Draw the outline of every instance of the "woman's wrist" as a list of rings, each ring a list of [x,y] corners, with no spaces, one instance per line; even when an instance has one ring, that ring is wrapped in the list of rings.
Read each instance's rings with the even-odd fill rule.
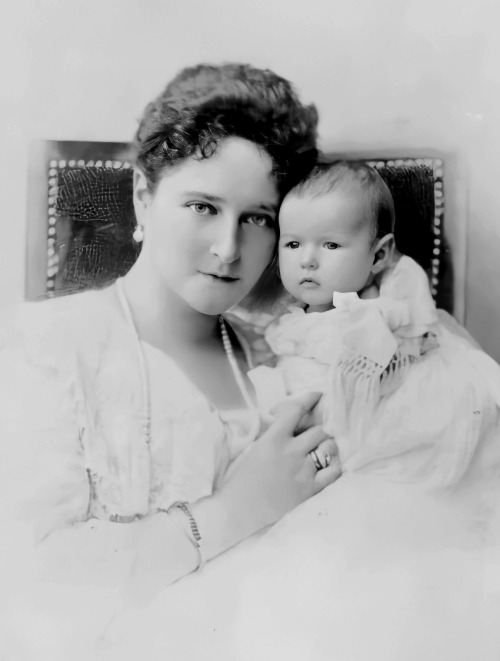
[[[167,510],[160,510],[156,514],[137,523],[137,537],[139,544],[131,576],[131,586],[132,591],[146,598],[157,592],[159,586],[166,587],[200,568],[202,563],[215,557],[257,531],[249,528],[249,520],[243,515],[234,499],[225,493],[218,492],[192,503],[185,504],[193,519],[200,537],[200,549],[195,546],[190,518],[182,508],[173,505]]]
[[[210,496],[200,499],[189,506],[197,524],[203,543],[203,555],[205,560],[209,560],[217,556],[259,530],[262,526],[254,523],[246,511],[241,508],[238,502],[233,499],[226,497],[224,491],[218,491]]]
[[[192,514],[191,507],[187,502],[181,501],[177,501],[167,510],[160,510],[158,511],[167,513],[189,541],[198,554],[198,564],[196,569],[200,570],[204,564],[205,560],[203,549],[202,538],[196,520]]]
[[[199,555],[175,520],[168,512],[162,511],[129,525],[135,527],[135,551],[130,574],[130,588],[133,592],[148,598],[160,589],[165,588],[196,570],[199,563]]]

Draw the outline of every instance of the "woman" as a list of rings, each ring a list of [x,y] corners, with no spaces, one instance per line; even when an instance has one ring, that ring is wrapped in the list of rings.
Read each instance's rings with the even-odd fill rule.
[[[314,106],[302,106],[290,84],[273,73],[241,65],[200,66],[183,70],[145,111],[136,136],[137,164],[133,182],[137,227],[133,237],[144,244],[133,270],[109,289],[28,306],[20,311],[2,354],[2,431],[1,480],[3,518],[10,521],[11,556],[2,566],[10,568],[12,599],[8,645],[24,644],[11,632],[29,625],[32,643],[41,645],[34,612],[66,611],[70,639],[83,624],[75,621],[76,593],[56,594],[63,586],[127,586],[143,594],[168,586],[243,539],[265,527],[339,477],[336,462],[318,472],[308,453],[333,454],[334,446],[319,427],[299,431],[300,418],[317,402],[315,394],[285,403],[268,430],[259,437],[260,425],[245,373],[252,358],[243,338],[219,316],[251,294],[258,295],[270,282],[265,272],[275,252],[277,210],[281,197],[314,158],[317,116]],[[35,575],[48,581],[36,598],[30,577],[26,602],[18,585],[26,576],[28,567],[35,567]],[[26,538],[34,527],[38,540],[32,558]],[[15,574],[20,552],[28,554],[20,575]],[[55,643],[46,656],[69,653]],[[103,605],[96,598],[87,613]]]
[[[498,659],[500,600],[497,577],[499,566],[500,403],[497,366],[485,355],[471,347],[467,339],[454,340],[439,328],[430,297],[424,317],[444,345],[443,352],[434,347],[432,375],[423,360],[412,365],[419,385],[401,405],[393,425],[384,418],[384,432],[377,437],[379,455],[393,441],[397,455],[382,463],[374,461],[346,470],[342,478],[292,511],[264,535],[246,541],[209,565],[202,574],[178,583],[147,605],[134,608],[116,618],[106,635],[106,660],[151,659],[250,661],[256,659],[371,661],[380,659],[469,661],[474,658],[490,661]],[[330,352],[333,328],[316,335],[316,345],[308,336],[320,322],[315,316],[306,333],[291,326],[282,346],[283,352],[294,357],[309,343],[302,355],[309,361],[321,340]],[[284,233],[286,198],[280,212],[281,240],[301,246],[314,220],[314,211],[302,208],[288,237]],[[356,218],[354,233],[347,230],[349,212],[343,199],[341,219],[343,247],[359,246],[359,227],[367,224]],[[319,252],[338,238],[325,230],[324,223],[332,225],[336,208],[332,201],[315,236]],[[448,488],[429,489],[429,483],[454,472],[460,452],[466,450],[467,462]],[[303,263],[323,285],[328,275],[310,263],[316,244],[309,241]],[[397,470],[406,461],[420,466],[417,477]],[[467,387],[456,386],[451,375],[465,369]],[[423,458],[446,441],[445,449],[426,462]],[[352,450],[353,437],[339,438],[348,453]],[[359,442],[369,441],[371,427],[367,422]],[[450,356],[448,378],[440,377],[446,357]],[[292,368],[287,375],[299,388],[301,379]],[[461,402],[448,417],[448,403],[458,401],[457,391]],[[373,253],[363,266],[365,277],[374,258]],[[328,188],[314,189],[314,203]],[[368,244],[361,236],[361,249],[372,243],[371,225]],[[446,354],[446,343],[451,343],[453,350]],[[311,204],[304,193],[299,201]],[[366,215],[366,206],[354,208]]]

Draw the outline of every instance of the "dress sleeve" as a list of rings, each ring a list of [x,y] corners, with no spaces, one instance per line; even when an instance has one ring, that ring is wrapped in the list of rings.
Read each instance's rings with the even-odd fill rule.
[[[50,352],[42,326],[35,318],[38,314],[38,306],[33,317],[29,308],[13,311],[10,320],[0,330],[0,521],[3,541],[0,550],[0,656],[8,658],[60,658],[55,648],[45,649],[44,644],[49,642],[42,625],[62,633],[66,626],[69,637],[70,623],[77,603],[81,603],[73,571],[69,566],[76,560],[75,547],[85,548],[81,534],[74,535],[78,528],[91,525],[86,520],[89,502],[89,486],[82,449],[80,445],[74,382],[71,373],[58,366]],[[77,658],[75,650],[67,648],[68,658]],[[58,605],[66,604],[66,615]],[[30,636],[22,635],[23,630],[30,630]],[[26,329],[23,318],[30,322]]]
[[[49,350],[42,326],[30,322],[30,340],[23,329],[22,318],[25,314],[23,310],[1,333],[0,360],[0,421],[1,437],[0,490],[3,506],[2,517],[32,524],[36,539],[42,539],[52,530],[87,518],[89,500],[89,485],[80,438],[78,411],[83,403],[78,401],[77,374],[66,364],[59,365]],[[34,321],[29,310],[29,322]]]
[[[119,558],[130,555],[124,540],[133,534],[129,527],[92,518],[90,512],[92,496],[85,455],[81,442],[86,405],[79,381],[78,364],[72,358],[64,337],[55,326],[57,315],[47,324],[46,307],[41,309],[22,309],[9,325],[1,329],[0,376],[0,516],[2,528],[9,540],[9,547],[1,550],[7,554],[0,566],[0,579],[5,577],[3,569],[22,568],[15,558],[24,553],[23,573],[29,568],[39,578],[84,583],[99,576],[104,583],[114,580],[125,567]]]
[[[0,547],[0,658],[49,658],[54,661],[95,657],[89,646],[100,636],[111,618],[123,607],[124,594],[129,598],[131,587],[151,593],[190,572],[196,564],[196,552],[186,537],[164,514],[125,524],[92,518],[90,514],[91,490],[81,438],[85,415],[85,401],[78,382],[78,365],[72,360],[63,336],[48,338],[43,321],[33,319],[30,312],[19,326],[16,320],[0,329],[0,528],[3,537]]]

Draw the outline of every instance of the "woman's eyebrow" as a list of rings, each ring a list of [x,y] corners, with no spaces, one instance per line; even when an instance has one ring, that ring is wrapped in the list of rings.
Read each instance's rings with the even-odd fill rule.
[[[224,202],[224,199],[220,197],[200,191],[185,191],[184,190],[183,195],[188,196],[199,197],[203,197],[203,198],[215,203],[220,203]]]
[[[211,202],[219,204],[224,203],[225,199],[211,194],[200,191],[185,191],[181,194],[188,197],[201,197]],[[278,203],[263,203],[259,202],[255,204],[255,208],[258,208],[272,213],[277,214],[278,207]],[[253,204],[248,206],[254,206]]]
[[[258,206],[258,207],[266,211],[268,211],[272,213],[277,214],[278,208],[278,204],[269,203],[271,204],[264,203],[261,203],[256,205]]]

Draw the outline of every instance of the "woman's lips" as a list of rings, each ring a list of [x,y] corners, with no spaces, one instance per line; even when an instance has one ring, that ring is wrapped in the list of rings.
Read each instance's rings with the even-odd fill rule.
[[[239,278],[235,276],[227,274],[221,273],[212,273],[198,272],[213,282],[221,282],[230,284],[239,280]]]

